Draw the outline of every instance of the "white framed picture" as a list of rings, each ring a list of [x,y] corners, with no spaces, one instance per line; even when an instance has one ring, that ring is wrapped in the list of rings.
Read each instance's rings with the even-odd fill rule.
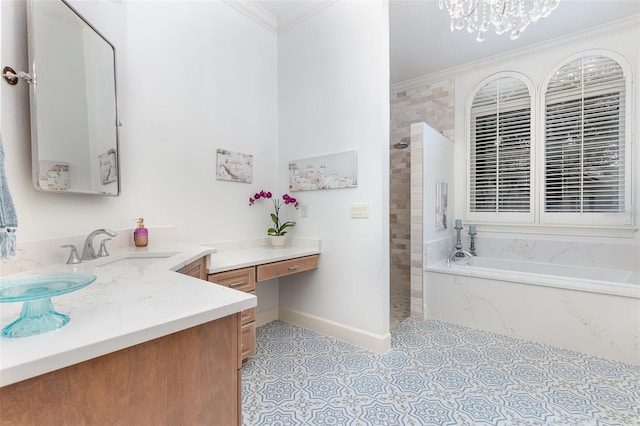
[[[102,185],[117,181],[117,165],[116,152],[113,148],[99,155],[99,166],[101,181]]]
[[[291,192],[300,191],[345,188],[353,188],[357,187],[357,164],[356,151],[345,152],[304,159],[297,160],[289,162],[289,188]]]
[[[252,155],[235,152],[223,149],[217,149],[216,168],[216,179],[237,182],[248,183],[252,183],[253,161],[253,157]]]
[[[448,184],[445,182],[436,181],[436,202],[435,206],[436,226],[436,231],[447,230],[447,206],[448,188]]]
[[[70,183],[70,169],[68,163],[59,161],[39,161],[39,167],[38,184],[40,188],[48,190],[63,191],[69,189]]]

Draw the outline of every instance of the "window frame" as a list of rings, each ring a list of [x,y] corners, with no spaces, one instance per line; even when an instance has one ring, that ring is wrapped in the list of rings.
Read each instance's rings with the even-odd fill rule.
[[[631,73],[631,68],[625,57],[613,51],[600,49],[593,49],[581,51],[567,57],[554,66],[546,76],[541,86],[540,95],[539,114],[540,136],[538,155],[539,170],[537,172],[538,199],[537,204],[537,222],[541,225],[566,225],[592,227],[598,227],[633,226],[633,180],[634,176],[633,163],[634,158],[632,125],[634,104],[633,99],[633,81]],[[547,145],[546,136],[546,106],[548,86],[551,80],[561,68],[573,61],[589,56],[604,56],[616,62],[621,68],[625,80],[624,85],[625,89],[624,98],[625,105],[624,116],[620,118],[624,121],[624,139],[621,144],[624,148],[625,155],[624,162],[624,194],[625,204],[623,212],[583,212],[579,213],[563,212],[546,212],[546,161],[545,157]],[[583,99],[581,96],[574,99]],[[610,93],[605,90],[603,93]]]
[[[633,76],[633,69],[628,59],[622,54],[606,49],[588,49],[574,53],[561,60],[546,73],[541,85],[537,87],[527,75],[513,71],[496,72],[484,78],[477,84],[466,98],[464,109],[465,129],[465,162],[464,215],[465,221],[480,225],[480,229],[492,232],[517,232],[529,233],[628,237],[633,235],[635,228],[633,211],[635,206],[634,188],[636,171],[634,165],[638,155],[634,150],[634,116],[636,104],[635,82]],[[624,185],[625,209],[622,213],[598,212],[569,213],[565,212],[544,212],[545,192],[546,106],[548,84],[553,77],[564,65],[578,58],[592,55],[605,56],[617,62],[621,66],[625,81],[624,143],[625,155],[625,168]],[[482,87],[490,81],[503,76],[517,77],[528,86],[531,98],[530,193],[530,214],[503,212],[471,212],[471,156],[472,118],[471,109],[475,98]]]
[[[536,114],[537,110],[535,85],[527,76],[518,72],[506,71],[492,74],[478,83],[467,98],[465,109],[467,142],[465,148],[466,167],[465,214],[466,220],[477,223],[533,224],[535,219],[535,188],[537,181],[535,175],[536,127]],[[484,86],[492,81],[502,78],[516,78],[525,85],[529,91],[530,111],[530,121],[529,125],[530,135],[529,174],[530,189],[529,196],[529,211],[525,212],[485,212],[471,211],[471,141],[474,126],[472,120],[476,114],[472,114],[473,103],[477,95]]]

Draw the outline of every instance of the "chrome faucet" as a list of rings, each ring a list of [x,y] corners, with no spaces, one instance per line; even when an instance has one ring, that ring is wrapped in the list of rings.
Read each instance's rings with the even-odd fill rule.
[[[90,233],[87,237],[85,241],[81,258],[85,260],[95,259],[98,257],[95,252],[93,245],[93,241],[94,237],[100,234],[105,234],[111,237],[116,237],[117,233],[108,229],[99,229]]]
[[[446,262],[449,267],[453,262],[455,262],[456,257],[463,257],[461,258],[467,257],[472,258],[474,255],[469,252],[465,250],[459,249],[454,249],[450,254],[448,257]]]

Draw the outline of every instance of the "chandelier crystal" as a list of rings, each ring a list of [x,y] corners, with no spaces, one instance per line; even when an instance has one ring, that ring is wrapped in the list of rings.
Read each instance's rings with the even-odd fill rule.
[[[477,41],[482,42],[485,38],[485,33],[493,26],[496,33],[500,35],[508,31],[512,40],[517,39],[530,23],[535,23],[541,18],[548,16],[552,11],[558,7],[560,0],[439,0],[439,6],[441,10],[446,9],[451,18],[451,31],[467,29],[469,33],[476,33]]]

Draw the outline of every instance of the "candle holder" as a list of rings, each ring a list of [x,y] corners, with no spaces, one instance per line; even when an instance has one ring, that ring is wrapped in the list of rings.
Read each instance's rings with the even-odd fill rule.
[[[477,256],[477,254],[475,250],[475,237],[476,233],[469,233],[470,237],[470,254],[474,255],[472,256]]]
[[[462,227],[454,227],[454,230],[455,228],[457,234],[455,247],[456,251],[462,250],[463,247],[461,241],[461,233]],[[462,253],[458,252],[457,254],[456,252],[456,257],[464,257],[464,253]]]

